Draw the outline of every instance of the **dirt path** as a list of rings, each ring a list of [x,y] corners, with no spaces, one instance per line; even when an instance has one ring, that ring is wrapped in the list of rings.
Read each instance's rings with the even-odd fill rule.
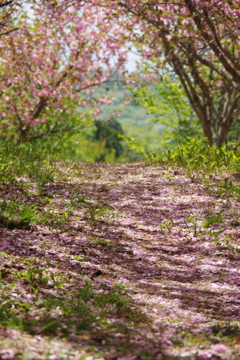
[[[41,255],[49,260],[51,264],[58,264],[58,269],[65,269],[88,276],[96,286],[123,286],[132,299],[146,316],[146,321],[134,329],[127,340],[134,348],[122,354],[114,351],[104,354],[104,340],[101,344],[102,358],[92,354],[85,359],[116,359],[120,360],[155,359],[224,359],[228,360],[240,358],[240,335],[239,330],[240,308],[240,274],[239,270],[240,250],[240,213],[239,202],[219,192],[219,188],[214,185],[218,179],[202,182],[196,179],[189,179],[181,170],[168,170],[155,165],[133,164],[117,164],[91,165],[84,164],[63,171],[69,177],[68,181],[55,183],[47,188],[47,192],[52,195],[52,205],[61,215],[70,200],[74,209],[67,228],[52,232],[52,228],[39,226],[33,231],[22,230],[14,231],[5,230],[1,250],[9,249],[10,253],[22,257]],[[121,341],[122,333],[114,335]],[[12,358],[3,353],[4,358]]]

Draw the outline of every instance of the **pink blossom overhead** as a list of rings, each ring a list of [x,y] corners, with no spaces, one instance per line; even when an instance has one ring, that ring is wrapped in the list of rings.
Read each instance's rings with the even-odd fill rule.
[[[73,118],[78,116],[80,122],[84,121],[84,111],[81,112],[79,106],[89,108],[98,108],[100,103],[93,95],[98,87],[110,78],[117,71],[125,71],[123,67],[127,59],[127,49],[123,48],[126,41],[117,34],[122,32],[121,26],[113,20],[104,21],[107,15],[104,9],[82,2],[77,3],[73,2],[71,7],[65,6],[65,1],[59,1],[57,5],[51,1],[40,0],[33,3],[31,16],[28,20],[26,13],[22,15],[19,21],[19,30],[3,39],[1,43],[4,47],[1,63],[5,70],[0,72],[0,79],[1,89],[5,96],[0,98],[1,114],[5,114],[5,125],[1,125],[3,131],[7,124],[8,128],[14,127],[17,131],[19,142],[29,140],[56,132],[59,128],[53,120],[49,121],[49,117],[63,124],[61,130],[67,129],[66,121],[61,115],[71,108]],[[92,114],[98,115],[99,110],[93,110]],[[105,102],[110,103],[111,99],[106,98]],[[44,125],[36,127],[36,123]],[[72,127],[78,127],[77,123]]]

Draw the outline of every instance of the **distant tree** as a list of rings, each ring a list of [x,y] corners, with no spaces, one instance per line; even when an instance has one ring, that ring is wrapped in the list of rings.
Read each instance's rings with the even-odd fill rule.
[[[107,154],[110,150],[114,150],[114,154],[116,158],[119,158],[122,154],[124,150],[122,145],[122,141],[119,137],[119,135],[123,135],[125,133],[124,132],[121,125],[118,121],[113,119],[114,120],[112,120],[108,122],[98,121],[100,120],[95,121],[96,130],[94,139],[101,142],[104,142],[104,147],[106,151],[102,153],[97,156],[96,161],[100,162],[105,161],[106,156]]]

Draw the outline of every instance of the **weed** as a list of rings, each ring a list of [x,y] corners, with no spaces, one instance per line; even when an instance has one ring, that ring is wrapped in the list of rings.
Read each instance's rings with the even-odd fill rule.
[[[240,201],[240,185],[235,185],[233,188],[233,192],[236,197],[237,201]]]
[[[47,183],[49,183],[53,182],[54,178],[54,171],[52,168],[48,167],[48,162],[44,161],[41,163],[41,167],[40,168],[38,163],[37,165],[39,166],[32,166],[29,170],[28,172],[29,178],[37,183],[40,189],[44,187]]]
[[[106,192],[108,190],[108,186],[106,184],[102,184],[99,189],[99,192]]]
[[[228,236],[224,237],[226,238],[221,239],[221,241],[218,241],[217,244],[222,246],[223,247],[224,247],[230,251],[230,252],[235,253],[240,253],[240,248],[239,246],[235,246],[232,244],[234,239],[232,237]]]
[[[54,172],[53,168],[49,164],[46,154],[38,149],[39,148],[29,147],[23,144],[19,146],[15,147],[8,143],[2,143],[0,147],[0,162],[1,166],[0,179],[1,182],[6,181],[12,185],[16,184],[23,183],[22,178],[25,177],[39,185],[40,187],[45,185],[47,183],[53,181],[53,176]]]
[[[8,201],[4,199],[0,204],[0,209],[1,213],[0,218],[0,225],[1,227],[5,227],[11,229],[19,228],[28,229],[31,227],[30,224],[39,219],[38,213],[34,206],[34,205],[25,204],[18,202]]]
[[[240,226],[240,221],[234,219],[230,221],[230,225],[236,227]]]
[[[196,216],[188,216],[185,220],[186,225],[193,224],[193,225],[188,228],[185,232],[187,232],[192,229],[194,230],[194,235],[195,237],[201,234],[201,232],[199,228],[198,230],[197,221],[195,220],[196,218]],[[192,221],[193,219],[194,221]]]
[[[160,232],[163,234],[166,232],[163,230],[167,229],[169,233],[171,232],[173,225],[174,225],[173,220],[172,218],[168,218],[164,223],[160,225]]]
[[[125,318],[130,319],[135,313],[140,321],[140,312],[129,303],[130,297],[125,294],[123,288],[115,287],[111,289],[105,288],[97,292],[94,291],[90,282],[85,282],[85,285],[77,287],[73,290],[63,290],[62,285],[65,280],[56,281],[55,276],[49,272],[37,269],[31,269],[33,270],[23,271],[15,276],[15,280],[25,279],[33,292],[27,302],[23,292],[22,294],[18,288],[18,295],[14,297],[14,292],[7,289],[5,284],[1,284],[1,293],[2,303],[0,309],[0,324],[17,328],[21,328],[31,334],[39,334],[53,336],[66,336],[73,332],[77,334],[85,330],[90,330],[94,332],[94,329],[102,326],[106,327],[106,316],[113,313]],[[54,280],[52,286],[54,291],[45,292],[42,288],[46,287],[50,279]]]
[[[213,335],[217,335],[221,337],[224,336],[232,336],[232,335],[236,336],[240,336],[240,323],[233,324],[229,323],[225,323],[227,324],[218,324],[213,326],[211,330]]]
[[[90,204],[87,208],[88,215],[86,216],[86,220],[90,220],[90,222],[94,222],[98,220],[98,219],[106,210],[107,209],[96,204]]]
[[[97,245],[99,245],[105,247],[111,247],[112,245],[111,241],[107,239],[94,238],[90,241],[93,243]]]
[[[221,211],[215,214],[210,212],[207,212],[207,215],[205,217],[206,220],[203,223],[203,227],[207,228],[215,224],[218,224],[223,222],[223,219],[222,214],[224,210],[221,210]]]
[[[82,261],[86,260],[84,261],[88,260],[88,257],[85,255],[75,255],[74,258],[74,260],[78,260]]]
[[[18,279],[24,278],[27,282],[28,283],[35,287],[38,286],[44,286],[49,285],[50,282],[52,287],[58,286],[57,287],[64,285],[64,281],[58,281],[52,272],[47,272],[41,269],[29,269],[26,271],[21,271],[15,275],[15,278]]]
[[[86,200],[83,196],[78,196],[73,199],[71,199],[70,204],[69,202],[68,207],[73,208],[81,208],[87,205],[88,205],[92,204]]]
[[[68,205],[69,208],[84,208],[86,211],[85,220],[92,222],[93,222],[97,221],[100,216],[104,213],[106,212],[107,208],[103,206],[100,204],[94,204],[93,202],[87,201],[84,197],[80,196],[79,196],[70,201],[70,202]]]
[[[240,158],[236,152],[226,147],[217,147],[213,145],[209,145],[208,140],[204,139],[192,138],[186,144],[175,147],[173,146],[169,146],[169,149],[163,152],[160,156],[160,162],[172,166],[176,166],[183,167],[189,176],[195,180],[196,173],[207,174],[211,174],[219,172],[228,170],[228,172],[239,173],[240,165]]]
[[[71,211],[70,213],[66,211],[63,213],[57,213],[54,208],[48,208],[47,210],[43,210],[41,214],[41,220],[38,222],[41,223],[46,224],[51,227],[58,227],[63,228],[70,219],[70,217]]]
[[[216,245],[218,245],[220,240],[219,239],[219,235],[223,233],[225,230],[219,229],[221,230],[215,231],[208,231],[208,234],[214,238]]]

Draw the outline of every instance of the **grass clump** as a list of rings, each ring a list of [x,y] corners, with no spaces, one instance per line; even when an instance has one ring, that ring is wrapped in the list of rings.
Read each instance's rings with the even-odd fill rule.
[[[236,323],[232,323],[228,322],[230,323],[224,323],[218,324],[213,326],[211,330],[212,330],[212,334],[221,338],[221,337],[228,336],[233,336],[240,337],[240,322]]]
[[[210,174],[225,171],[232,172],[240,175],[240,158],[239,154],[236,150],[228,148],[227,146],[218,147],[214,145],[210,145],[206,139],[200,139],[194,138],[189,140],[186,144],[177,146],[173,146],[168,150],[163,152],[160,156],[160,161],[161,161],[171,166],[177,166],[182,167],[189,171],[201,171],[202,173],[206,172]]]
[[[50,161],[44,152],[32,146],[28,146],[23,144],[15,147],[8,143],[2,143],[0,146],[0,227],[4,227],[12,230],[16,228],[23,229],[30,229],[33,223],[40,222],[39,212],[34,202],[36,201],[36,196],[44,193],[46,185],[53,182],[55,170]]]
[[[183,144],[175,145],[167,145],[167,149],[162,151],[161,153],[157,153],[147,146],[139,145],[133,139],[129,139],[130,147],[143,154],[148,162],[164,165],[169,168],[174,168],[176,167],[182,169],[192,181],[199,180],[204,183],[215,196],[224,198],[233,197],[238,201],[240,201],[240,187],[238,180],[240,177],[240,154],[239,147],[236,145],[228,146],[226,145],[219,147],[215,145],[210,145],[206,138],[189,138],[189,140]],[[221,174],[220,178],[216,177]]]
[[[41,269],[29,269],[26,271],[21,271],[11,278],[11,284],[9,284],[9,279],[1,279],[0,292],[1,301],[0,312],[0,325],[21,329],[32,335],[40,334],[48,336],[56,336],[61,337],[68,336],[72,334],[80,334],[89,330],[92,334],[104,331],[105,332],[114,327],[118,328],[118,319],[130,320],[136,312],[135,320],[140,320],[140,314],[130,302],[130,296],[126,295],[123,288],[118,286],[110,288],[103,286],[95,290],[89,281],[82,282],[82,278],[77,281],[81,281],[81,285],[73,284],[69,290],[66,286],[66,282],[72,283],[67,276],[56,276],[50,271],[45,271]],[[113,314],[116,320],[114,323],[108,320]],[[26,287],[30,288],[31,291],[26,298]],[[121,320],[119,324],[121,328]]]
[[[0,227],[5,227],[12,230],[16,228],[25,229],[30,229],[31,225],[34,221],[38,220],[38,213],[34,205],[25,204],[20,202],[8,201],[4,198],[0,204],[0,213],[1,211],[0,220]]]
[[[45,152],[40,150],[36,147],[32,146],[23,144],[16,147],[8,143],[2,143],[0,146],[0,183],[7,182],[11,185],[21,184],[27,181],[27,179],[35,183],[40,187],[54,180],[54,169],[50,163],[49,158]]]

